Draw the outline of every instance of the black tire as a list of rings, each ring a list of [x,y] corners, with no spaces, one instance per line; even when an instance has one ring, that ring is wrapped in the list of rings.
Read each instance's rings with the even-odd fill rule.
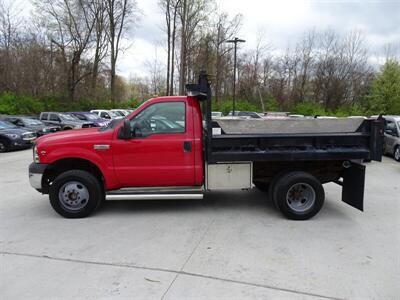
[[[0,139],[0,153],[3,152],[8,152],[10,149],[10,145],[9,141],[8,141],[5,139]]]
[[[400,146],[396,146],[393,153],[393,156],[396,161],[400,162]]]
[[[56,212],[62,216],[68,218],[80,218],[87,217],[97,209],[104,199],[104,194],[103,189],[98,179],[88,172],[80,170],[70,170],[59,175],[50,186],[49,195],[51,205]],[[74,197],[69,200],[70,196],[66,197],[60,195],[61,191],[67,192],[66,188],[76,185],[78,189],[85,192],[86,197],[81,198],[89,198],[79,201],[80,198],[76,198],[80,195],[78,191],[77,196],[73,191]],[[68,201],[64,199],[68,197]],[[65,202],[72,201],[69,203]]]
[[[268,192],[269,188],[269,184],[268,183],[260,182],[255,182],[257,181],[253,182],[254,186],[259,190],[263,192]]]
[[[319,180],[312,175],[305,172],[297,171],[285,174],[278,179],[273,190],[273,200],[276,206],[281,212],[284,215],[288,218],[294,220],[306,220],[311,218],[319,212],[323,205],[325,197],[325,195],[323,187]],[[294,197],[292,193],[295,193]]]

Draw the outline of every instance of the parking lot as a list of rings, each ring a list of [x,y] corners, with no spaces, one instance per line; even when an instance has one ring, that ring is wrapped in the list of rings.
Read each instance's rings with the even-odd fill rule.
[[[63,219],[50,208],[47,196],[43,196],[29,186],[27,168],[32,159],[32,150],[0,154],[0,186],[1,190],[0,211],[0,244],[1,250],[0,299],[84,298],[89,299],[109,298],[150,299],[319,299],[399,299],[400,288],[400,164],[385,156],[383,163],[368,163],[364,214],[339,201],[341,188],[333,184],[325,185],[326,203],[320,213],[309,221],[299,222],[286,220],[275,210],[264,194],[256,190],[245,192],[219,192],[206,195],[204,200],[107,202],[93,217],[85,219]]]

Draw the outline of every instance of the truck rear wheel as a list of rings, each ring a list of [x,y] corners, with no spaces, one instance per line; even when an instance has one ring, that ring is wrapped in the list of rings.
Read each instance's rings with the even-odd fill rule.
[[[82,218],[87,216],[96,210],[104,197],[103,189],[101,187],[99,180],[90,173],[82,170],[70,170],[59,175],[50,186],[49,193],[50,202],[54,210],[62,216],[68,218]]]
[[[287,218],[295,220],[306,220],[317,214],[323,206],[325,195],[323,187],[319,180],[310,174],[305,172],[297,171],[288,173],[279,178],[273,188],[273,200],[276,206]]]

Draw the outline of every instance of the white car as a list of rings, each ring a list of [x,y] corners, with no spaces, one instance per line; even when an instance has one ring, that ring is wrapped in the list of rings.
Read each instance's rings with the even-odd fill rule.
[[[130,114],[130,112],[128,110],[124,109],[112,109],[110,110],[119,116],[124,117]]]
[[[213,119],[214,118],[218,118],[223,117],[223,113],[221,112],[216,111],[212,111],[211,115]]]
[[[103,110],[99,109],[97,110],[91,110],[90,112],[95,114],[102,118],[107,119],[119,119],[123,118],[123,117],[110,110]]]

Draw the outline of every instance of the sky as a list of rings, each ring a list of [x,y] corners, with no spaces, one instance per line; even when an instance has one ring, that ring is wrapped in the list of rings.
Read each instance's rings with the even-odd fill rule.
[[[243,19],[242,26],[238,36],[247,40],[241,47],[241,51],[255,47],[257,36],[261,33],[265,43],[272,45],[273,51],[279,53],[284,52],[287,47],[298,42],[306,31],[314,29],[321,31],[331,29],[340,34],[345,34],[352,30],[361,31],[365,38],[371,59],[371,63],[378,64],[382,62],[384,54],[384,46],[389,43],[396,45],[400,48],[400,0],[366,1],[340,1],[270,0],[217,0],[218,11],[228,13],[230,17],[241,14]],[[161,11],[157,5],[158,0],[136,0],[141,13],[136,29],[130,35],[130,47],[121,55],[118,67],[119,73],[127,77],[131,75],[147,75],[146,63],[156,58],[161,61],[165,60],[165,48],[162,44],[165,40],[165,34],[162,30],[164,19]]]

